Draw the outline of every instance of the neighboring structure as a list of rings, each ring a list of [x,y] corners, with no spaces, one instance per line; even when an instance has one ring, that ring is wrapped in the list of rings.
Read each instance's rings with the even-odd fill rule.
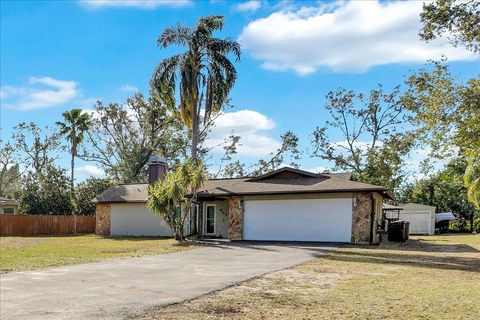
[[[384,216],[387,220],[392,221],[399,220],[400,215],[400,211],[404,208],[386,203],[384,203],[382,207],[383,209]]]
[[[403,208],[399,215],[399,220],[404,220],[410,222],[409,231],[410,234],[420,234],[433,235],[435,232],[435,207],[421,204],[413,203],[405,203],[398,205]]]
[[[18,214],[18,209],[19,203],[15,200],[10,199],[2,197],[0,197],[0,214]]]
[[[310,241],[329,242],[377,243],[381,240],[377,230],[382,218],[382,205],[384,197],[392,199],[393,195],[384,187],[351,181],[351,175],[317,174],[291,168],[283,168],[258,177],[235,179],[210,179],[198,193],[198,212],[197,227],[201,237],[219,237],[235,240]],[[145,208],[148,195],[148,184],[131,184],[112,187],[97,197],[94,201],[97,205],[97,234],[112,235],[171,235],[160,218],[152,216]]]

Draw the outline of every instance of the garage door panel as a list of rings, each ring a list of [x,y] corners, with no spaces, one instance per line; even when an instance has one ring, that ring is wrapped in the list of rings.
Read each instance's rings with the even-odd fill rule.
[[[400,213],[400,219],[410,222],[409,231],[410,234],[429,234],[430,232],[431,221],[429,212],[417,212],[413,213]]]
[[[346,242],[350,242],[351,236],[351,223],[352,203],[350,198],[343,198],[341,199],[316,199],[282,200],[257,200],[245,201],[244,226],[244,240],[298,241]]]

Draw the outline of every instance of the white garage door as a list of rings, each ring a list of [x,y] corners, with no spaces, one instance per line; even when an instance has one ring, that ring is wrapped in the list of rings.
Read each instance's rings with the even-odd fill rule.
[[[431,226],[431,216],[430,212],[418,212],[412,213],[400,212],[400,219],[410,222],[409,231],[410,234],[430,234]]]
[[[352,201],[349,197],[341,199],[315,199],[281,200],[249,200],[244,202],[244,230],[243,239],[248,240],[296,241],[342,242],[351,242],[352,212]]]

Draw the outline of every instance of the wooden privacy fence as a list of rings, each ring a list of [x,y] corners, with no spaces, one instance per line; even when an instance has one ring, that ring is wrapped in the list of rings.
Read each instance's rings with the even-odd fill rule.
[[[95,233],[95,216],[84,216],[62,215],[8,215],[0,215],[0,235],[19,236],[52,235],[83,233]]]

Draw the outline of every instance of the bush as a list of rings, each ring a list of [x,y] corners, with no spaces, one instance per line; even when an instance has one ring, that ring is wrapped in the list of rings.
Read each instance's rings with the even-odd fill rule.
[[[450,222],[448,230],[451,232],[458,232],[465,233],[465,232],[469,233],[471,229],[470,228],[470,223],[469,219],[465,219],[460,217]],[[480,216],[476,216],[473,223],[473,230],[478,233],[480,233]]]
[[[95,205],[90,202],[98,195],[113,185],[113,183],[110,179],[90,178],[85,181],[77,185],[75,192],[75,213],[79,215],[95,215]]]
[[[480,233],[480,216],[477,216],[474,220],[474,230],[475,232]]]

